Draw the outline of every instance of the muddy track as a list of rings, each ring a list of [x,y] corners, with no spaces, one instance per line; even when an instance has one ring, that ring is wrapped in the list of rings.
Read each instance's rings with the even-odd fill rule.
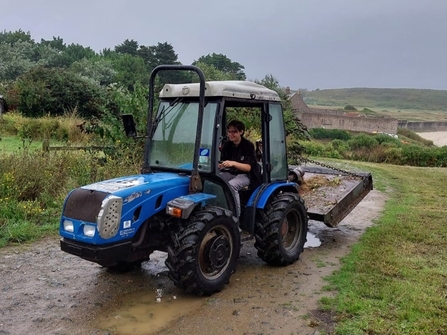
[[[8,247],[0,250],[0,335],[20,334],[186,334],[211,333],[215,335],[232,333],[237,334],[316,334],[320,329],[330,333],[334,325],[330,317],[318,312],[318,300],[329,293],[321,291],[325,283],[323,278],[339,268],[340,258],[347,254],[352,246],[383,209],[386,196],[378,191],[373,191],[334,229],[310,220],[309,230],[321,241],[321,246],[314,248],[306,248],[300,258],[295,264],[285,267],[272,267],[265,264],[258,258],[252,242],[246,242],[242,248],[237,270],[224,290],[210,297],[193,297],[178,291],[167,277],[163,253],[157,253],[139,269],[126,274],[114,274],[97,265],[64,253],[60,251],[58,237],[47,238],[28,245]]]

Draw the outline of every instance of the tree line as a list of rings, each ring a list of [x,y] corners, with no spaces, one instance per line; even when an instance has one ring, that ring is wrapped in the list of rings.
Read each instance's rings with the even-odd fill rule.
[[[17,110],[25,116],[36,117],[47,115],[57,116],[74,109],[83,117],[87,118],[100,115],[105,108],[113,112],[115,107],[109,91],[118,89],[132,91],[139,85],[147,85],[151,71],[158,65],[167,64],[181,64],[172,45],[168,41],[149,46],[140,44],[136,41],[127,39],[113,48],[106,48],[96,53],[92,48],[73,43],[68,45],[61,37],[54,37],[50,40],[41,39],[39,43],[33,39],[30,32],[18,30],[0,32],[0,95],[3,95],[9,109]],[[244,66],[222,54],[211,53],[198,58],[193,64],[199,66],[205,73],[207,80],[246,80]],[[162,72],[159,79],[163,83],[176,83],[196,81],[193,74],[182,72]]]

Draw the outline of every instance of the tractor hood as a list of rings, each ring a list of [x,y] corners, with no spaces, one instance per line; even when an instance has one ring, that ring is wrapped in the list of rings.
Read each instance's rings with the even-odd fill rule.
[[[63,217],[93,223],[97,222],[98,217],[103,209],[104,201],[108,201],[113,198],[120,203],[119,208],[120,215],[123,220],[133,216],[135,211],[140,207],[139,211],[146,209],[153,214],[164,210],[166,203],[171,200],[177,197],[188,194],[189,184],[190,177],[184,174],[172,173],[161,173],[143,174],[117,178],[83,186],[74,190],[68,195],[64,206]]]
[[[176,173],[156,173],[152,174],[144,174],[122,177],[99,182],[81,187],[81,189],[92,191],[96,191],[111,194],[122,198],[124,203],[128,203],[139,197],[141,197],[143,194],[156,193],[170,189],[189,185],[189,177],[184,174],[180,175]]]

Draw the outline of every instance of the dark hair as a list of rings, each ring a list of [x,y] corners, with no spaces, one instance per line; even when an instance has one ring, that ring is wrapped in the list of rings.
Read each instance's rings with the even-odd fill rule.
[[[244,123],[238,120],[231,120],[227,125],[227,130],[231,126],[235,128],[240,132],[242,131],[243,132],[242,136],[245,132],[245,127]]]

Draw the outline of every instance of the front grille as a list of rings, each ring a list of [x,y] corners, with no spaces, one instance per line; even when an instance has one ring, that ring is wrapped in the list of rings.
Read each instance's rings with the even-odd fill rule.
[[[102,201],[110,194],[108,193],[99,191],[82,189],[83,188],[78,188],[72,192],[67,200],[65,208],[63,214],[65,217],[83,221],[95,223],[99,212],[101,208]]]

